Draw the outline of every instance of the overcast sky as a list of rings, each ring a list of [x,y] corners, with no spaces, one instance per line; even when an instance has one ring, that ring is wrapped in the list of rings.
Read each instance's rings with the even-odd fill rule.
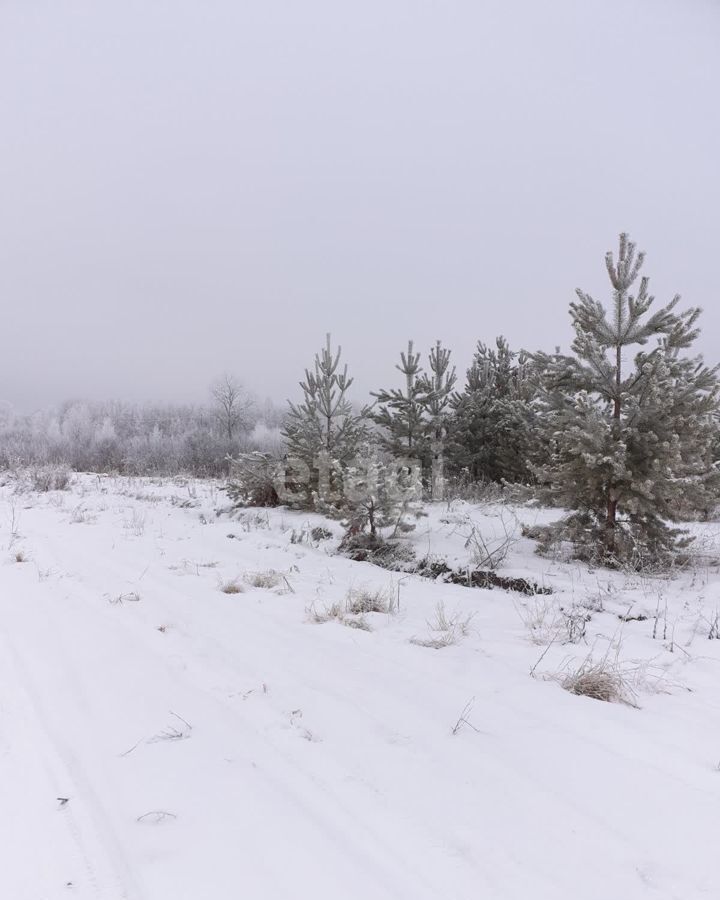
[[[0,0],[0,287],[1,305],[0,397],[23,411],[71,397],[202,401],[215,374],[230,369],[262,395],[294,397],[298,378],[329,330],[342,345],[360,394],[393,380],[395,358],[410,336],[423,349],[442,337],[464,373],[476,342],[503,332],[514,346],[551,348],[570,339],[567,306],[577,285],[607,298],[603,256],[624,229],[647,251],[646,272],[659,302],[680,291],[686,303],[704,307],[702,350],[712,362],[720,360],[720,7],[718,0],[357,0]]]

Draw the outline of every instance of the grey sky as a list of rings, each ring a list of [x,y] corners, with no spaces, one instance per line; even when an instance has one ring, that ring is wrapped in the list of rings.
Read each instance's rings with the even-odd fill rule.
[[[329,329],[342,344],[360,393],[387,383],[408,336],[424,349],[440,336],[463,372],[476,341],[503,332],[517,346],[550,348],[569,339],[567,305],[577,285],[607,297],[602,257],[625,228],[648,254],[646,269],[659,302],[680,290],[686,303],[704,306],[702,350],[711,361],[720,360],[720,267],[720,4],[711,0],[436,0],[365,0],[353,4],[330,0],[0,0],[0,294],[3,303],[0,396],[22,410],[72,397],[202,400],[213,377],[227,368],[262,394],[285,399]]]

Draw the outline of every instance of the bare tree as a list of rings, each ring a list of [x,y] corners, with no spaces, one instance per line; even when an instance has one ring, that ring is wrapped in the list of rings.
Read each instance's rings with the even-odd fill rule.
[[[239,431],[247,429],[250,424],[250,415],[254,401],[235,376],[225,372],[212,386],[211,391],[215,403],[214,412],[220,430],[227,439],[228,443],[231,444]]]

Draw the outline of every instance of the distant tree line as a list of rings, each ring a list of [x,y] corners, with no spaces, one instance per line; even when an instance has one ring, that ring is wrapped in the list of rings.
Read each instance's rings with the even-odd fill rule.
[[[133,475],[173,475],[222,476],[228,473],[228,458],[255,449],[280,454],[282,445],[280,428],[285,414],[269,402],[259,406],[231,376],[223,376],[213,387],[209,405],[135,404],[116,402],[67,402],[57,408],[19,417],[8,410],[0,410],[0,468],[10,469],[30,465],[62,464],[77,471],[110,472]]]

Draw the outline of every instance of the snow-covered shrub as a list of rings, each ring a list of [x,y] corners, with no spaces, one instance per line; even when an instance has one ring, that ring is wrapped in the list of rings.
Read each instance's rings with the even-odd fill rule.
[[[368,442],[361,446],[357,457],[349,462],[343,473],[343,510],[346,516],[343,523],[349,537],[367,532],[372,537],[381,537],[384,533],[391,538],[415,529],[415,523],[411,521],[410,515],[419,511],[419,502],[422,498],[421,468],[410,460],[396,460],[380,456],[372,444]]]
[[[229,481],[227,488],[228,495],[236,506],[265,507],[275,507],[281,504],[277,489],[280,460],[266,453],[256,452],[241,454],[231,461]]]
[[[408,569],[415,562],[415,552],[411,545],[396,541],[386,540],[379,534],[374,535],[364,532],[355,533],[346,532],[338,547],[339,552],[355,561],[369,562],[392,571],[400,571]]]
[[[65,465],[55,465],[33,466],[26,470],[25,474],[26,478],[26,482],[30,490],[38,492],[47,492],[55,490],[67,490],[70,484],[71,476],[70,469]]]

